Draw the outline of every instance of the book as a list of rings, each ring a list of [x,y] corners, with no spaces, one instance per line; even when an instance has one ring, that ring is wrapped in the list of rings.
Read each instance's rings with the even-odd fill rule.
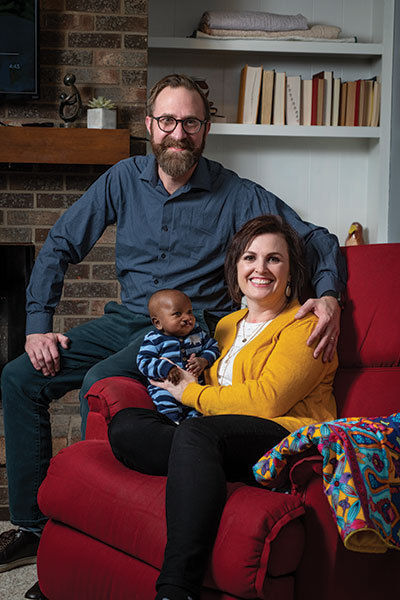
[[[360,126],[364,126],[365,124],[366,104],[366,80],[361,79],[360,82],[359,92],[358,113],[358,125]]]
[[[365,85],[365,93],[364,101],[365,99],[364,108],[364,126],[371,126],[372,118],[373,105],[374,87],[374,83],[379,80],[376,75],[364,81]]]
[[[334,126],[339,126],[339,112],[340,106],[341,84],[341,78],[334,78],[332,85],[332,102],[331,125]]]
[[[365,109],[365,121],[364,126],[370,126],[372,119],[373,96],[373,89],[374,81],[371,79],[365,81],[366,86],[365,87],[366,108]]]
[[[371,118],[371,127],[375,127],[379,126],[380,112],[380,104],[381,88],[381,84],[379,80],[375,81],[374,80],[373,89],[372,115]]]
[[[301,80],[300,76],[287,76],[286,95],[286,125],[300,125],[300,121],[301,93]]]
[[[261,124],[271,124],[272,120],[272,116],[273,96],[274,88],[275,70],[263,70],[262,82],[261,97],[261,119],[260,117]]]
[[[346,121],[346,115],[347,93],[347,82],[343,82],[341,85],[340,105],[339,110],[339,126],[344,126]]]
[[[318,125],[324,125],[331,126],[332,101],[333,71],[322,71],[313,75],[313,80],[319,79],[324,81],[322,94],[322,99],[320,95],[321,93],[319,90],[318,95],[317,106],[323,104],[320,108],[322,111],[322,119],[318,116],[316,117]],[[322,89],[322,84],[318,84],[319,89]]]
[[[357,81],[348,81],[347,84],[347,90],[346,109],[345,126],[355,126],[356,108],[356,99]]]
[[[273,103],[273,125],[285,125],[285,114],[286,92],[286,72],[276,72],[275,75],[274,96]]]
[[[324,98],[324,117],[323,124],[329,126],[331,125],[332,115],[332,99],[333,77],[333,71],[323,71],[323,77],[325,81]]]
[[[317,123],[317,119],[318,97],[318,79],[314,78],[312,80],[312,97],[311,118],[311,125],[316,125]]]
[[[359,117],[360,101],[361,79],[356,80],[355,96],[354,117],[354,126],[358,126],[359,124]]]
[[[261,81],[263,68],[246,65],[241,70],[237,122],[239,123],[254,124],[257,122],[258,109],[259,105],[261,88]]]
[[[301,125],[310,126],[311,124],[311,118],[312,96],[312,80],[302,80],[301,85]]]
[[[312,104],[311,121],[311,125],[323,125],[324,121],[324,104],[325,82],[322,71],[320,73],[313,75],[312,82]]]

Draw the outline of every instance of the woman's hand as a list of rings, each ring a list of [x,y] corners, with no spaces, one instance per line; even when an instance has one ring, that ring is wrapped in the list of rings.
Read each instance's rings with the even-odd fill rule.
[[[178,367],[180,372],[180,381],[175,385],[167,379],[163,381],[149,380],[151,384],[157,387],[164,389],[170,393],[174,398],[180,402],[182,402],[183,393],[189,383],[197,382],[197,378],[190,373]]]

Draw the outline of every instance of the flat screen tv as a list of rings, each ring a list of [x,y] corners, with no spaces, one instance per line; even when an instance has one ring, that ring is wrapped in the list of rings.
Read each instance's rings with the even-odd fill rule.
[[[39,77],[38,72],[39,62],[38,58],[39,42],[39,0],[0,0],[0,100],[38,99],[39,95]]]

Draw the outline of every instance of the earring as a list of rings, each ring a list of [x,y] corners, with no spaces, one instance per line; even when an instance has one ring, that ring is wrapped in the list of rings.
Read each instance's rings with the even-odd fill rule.
[[[287,284],[285,291],[285,294],[288,299],[291,297],[292,291],[290,283],[290,281],[288,281]]]

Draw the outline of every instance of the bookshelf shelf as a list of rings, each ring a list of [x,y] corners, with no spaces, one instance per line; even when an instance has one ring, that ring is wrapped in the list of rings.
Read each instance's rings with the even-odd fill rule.
[[[204,155],[237,172],[240,176],[254,180],[283,199],[305,219],[329,228],[344,244],[351,221],[362,222],[368,243],[400,242],[400,93],[400,0],[288,0],[283,4],[277,0],[233,0],[229,3],[216,0],[211,3],[182,0],[149,0],[149,53],[148,86],[152,85],[167,73],[178,72],[205,79],[209,87],[209,98],[227,122],[212,123]],[[321,71],[329,71],[343,82],[379,77],[381,82],[380,127],[339,127],[256,125],[236,124],[241,70],[245,64],[310,80]],[[340,26],[342,38],[357,37],[357,43],[234,39],[215,40],[187,37],[196,29],[203,11],[225,9],[305,15],[310,23]]]
[[[270,53],[306,55],[310,54],[319,55],[343,55],[357,57],[371,58],[381,56],[383,52],[383,45],[379,43],[357,43],[335,42],[314,42],[259,40],[215,40],[191,38],[169,37],[149,37],[149,51],[156,51],[175,50],[193,52],[203,51],[208,52]]]
[[[210,135],[251,136],[264,136],[277,137],[284,136],[288,137],[337,138],[366,138],[375,139],[380,137],[380,127],[338,127],[316,126],[294,126],[286,125],[282,126],[274,125],[252,125],[232,123],[212,123],[210,133]]]

